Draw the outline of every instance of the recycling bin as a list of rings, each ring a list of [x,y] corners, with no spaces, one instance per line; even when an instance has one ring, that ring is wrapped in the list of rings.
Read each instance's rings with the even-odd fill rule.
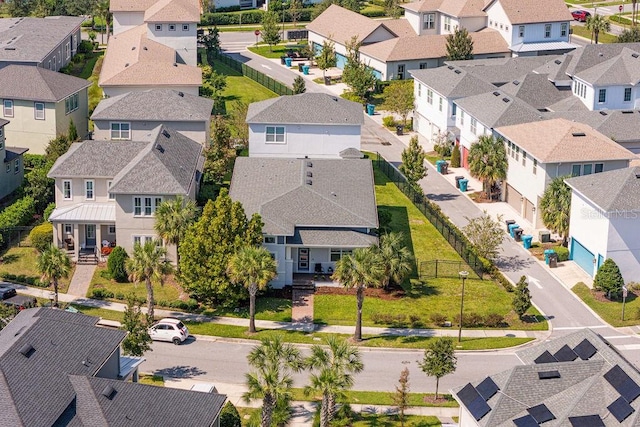
[[[508,226],[510,236],[513,238],[515,238],[514,230],[517,228],[521,228],[520,227],[518,224],[514,223]]]
[[[556,255],[556,259],[557,259],[557,255],[554,249],[547,249],[544,251],[545,263],[545,264],[549,265],[549,260],[551,255],[554,254]]]
[[[307,65],[305,65],[301,68],[303,69],[303,74],[305,75],[309,75],[309,71],[310,67]]]
[[[463,179],[459,181],[460,187],[461,192],[465,192],[467,191],[468,181],[467,179]]]
[[[455,176],[455,180],[456,188],[458,188],[459,190],[460,186],[459,181],[465,178],[463,177],[465,176]]]
[[[522,241],[523,229],[521,228],[516,228],[513,230],[514,234],[514,238],[516,242],[518,242]]]
[[[285,57],[285,64],[287,67],[291,67],[292,65],[292,59],[287,57],[286,59]]]
[[[367,114],[370,116],[374,115],[375,109],[375,105],[373,104],[367,104],[366,106]]]
[[[531,235],[523,235],[522,238],[523,243],[523,247],[526,249],[530,249],[531,248],[533,236]]]
[[[437,172],[441,174],[442,173],[442,169],[443,165],[445,162],[444,160],[437,160],[436,163],[436,168]]]

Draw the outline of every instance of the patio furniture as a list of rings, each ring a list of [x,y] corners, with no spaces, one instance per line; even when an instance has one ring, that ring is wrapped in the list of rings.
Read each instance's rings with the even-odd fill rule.
[[[65,238],[64,241],[66,250],[70,251],[74,250],[74,244],[73,239],[69,238]]]
[[[323,274],[324,272],[323,268],[321,263],[316,263],[315,266],[314,273],[318,273]]]

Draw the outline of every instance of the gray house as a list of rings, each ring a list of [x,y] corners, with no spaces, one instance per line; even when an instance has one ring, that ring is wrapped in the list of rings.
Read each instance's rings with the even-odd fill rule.
[[[278,276],[272,282],[274,288],[292,284],[297,274],[332,273],[336,261],[356,248],[369,246],[377,243],[377,238],[372,232],[378,225],[378,220],[371,161],[367,159],[295,159],[238,157],[236,161],[230,189],[231,199],[241,202],[248,217],[257,212],[263,219],[264,247],[272,253],[278,265]]]
[[[0,333],[0,399],[2,406],[1,426],[43,427],[56,426],[119,426],[123,425],[150,426],[170,425],[211,427],[219,425],[219,414],[226,399],[224,395],[188,391],[144,385],[126,381],[131,378],[137,382],[137,370],[143,358],[120,355],[120,344],[126,332],[96,326],[99,318],[50,308],[38,308],[21,311]]]
[[[94,254],[99,254],[101,247],[118,245],[131,252],[135,244],[157,239],[154,227],[154,213],[160,203],[179,195],[194,200],[197,194],[203,166],[202,145],[165,126],[157,126],[144,141],[86,141],[73,144],[67,153],[60,157],[53,166],[48,176],[55,179],[55,191],[56,207],[49,219],[54,225],[54,243],[71,251],[75,259],[84,258],[95,261]],[[175,260],[175,245],[168,248],[168,257]]]
[[[23,148],[6,146],[5,132],[4,128],[10,122],[6,120],[0,119],[0,158],[4,159],[4,167],[0,171],[0,199],[4,198],[18,188],[22,183],[24,176],[23,154],[29,149]]]
[[[84,17],[58,16],[52,16],[43,18],[26,17],[16,18],[0,18],[0,69],[10,64],[27,65],[42,67],[50,70],[57,71],[68,64],[76,53],[81,40],[80,35],[80,28]]]
[[[91,117],[94,123],[93,140],[139,140],[158,126],[163,124],[179,132],[189,138],[202,144],[208,143],[210,134],[211,113],[213,106],[213,100],[170,89],[154,89],[150,90],[133,92],[104,99],[96,107]]]

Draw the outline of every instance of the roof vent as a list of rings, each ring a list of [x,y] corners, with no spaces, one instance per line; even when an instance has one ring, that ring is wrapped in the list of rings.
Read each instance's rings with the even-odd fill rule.
[[[453,70],[454,68],[454,66],[450,65],[447,67],[449,70]]]
[[[103,396],[110,400],[112,400],[116,392],[116,390],[110,385],[106,386],[101,393]]]
[[[338,98],[334,96],[333,98],[332,96],[333,101],[338,102]]]
[[[559,65],[563,62],[557,59],[553,62],[557,65]]]
[[[561,376],[559,372],[560,371],[555,370],[553,371],[544,371],[538,372],[539,380],[560,378]]]
[[[640,179],[640,173],[636,173],[635,176],[637,179]]]
[[[143,50],[147,51],[145,50],[147,50],[149,49],[145,46],[144,45]]]
[[[131,51],[132,49],[132,51],[136,49],[135,45],[134,47],[133,45]]]
[[[515,79],[512,83],[517,86],[518,85],[520,84],[520,81],[516,80]]]
[[[631,57],[632,56],[634,58],[638,58],[640,55],[640,54],[636,53],[632,53]]]
[[[599,113],[601,115],[606,116],[609,114],[605,111],[601,110]]]
[[[125,63],[125,68],[129,66],[129,63]]]
[[[459,74],[461,74],[461,70],[457,69],[454,71],[454,73]]]
[[[587,135],[583,132],[573,132],[572,135],[574,137],[584,137]]]
[[[183,97],[184,97],[184,93],[180,91],[179,93],[178,91],[178,96]]]
[[[310,168],[313,167],[313,163],[310,161],[309,160],[306,164],[306,166]]]
[[[170,138],[171,136],[169,132],[165,129],[163,129],[162,134],[164,136],[167,138]]]
[[[311,179],[307,179],[306,182],[306,184],[310,186],[312,185],[312,181]]]
[[[313,173],[311,171],[307,171],[306,174],[306,176],[310,178],[313,177]]]
[[[5,47],[4,50],[13,51],[17,50],[16,49],[15,47]]]
[[[179,65],[177,63],[173,63],[173,66],[176,67]]]
[[[28,358],[34,353],[35,349],[29,344],[25,344],[19,349],[19,353]]]
[[[503,100],[502,101],[506,103],[510,102],[510,99],[506,97],[505,97],[501,99]]]
[[[498,91],[494,91],[493,94],[495,96],[500,96],[500,93]]]
[[[631,114],[634,112],[631,110],[624,110],[623,109],[622,114]]]
[[[160,144],[156,144],[154,148],[159,151],[159,152],[164,153],[164,149]]]

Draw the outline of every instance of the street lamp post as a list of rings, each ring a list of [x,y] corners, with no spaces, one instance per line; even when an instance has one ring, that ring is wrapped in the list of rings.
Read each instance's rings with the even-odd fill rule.
[[[467,271],[461,271],[460,270],[459,275],[462,280],[462,289],[461,298],[460,311],[459,326],[458,341],[460,344],[461,340],[462,328],[463,319],[464,297],[465,286],[465,282],[469,274]]]
[[[623,286],[622,289],[623,300],[622,307],[622,319],[624,322],[625,312],[625,307],[626,299],[628,295],[628,288],[625,286]]]

